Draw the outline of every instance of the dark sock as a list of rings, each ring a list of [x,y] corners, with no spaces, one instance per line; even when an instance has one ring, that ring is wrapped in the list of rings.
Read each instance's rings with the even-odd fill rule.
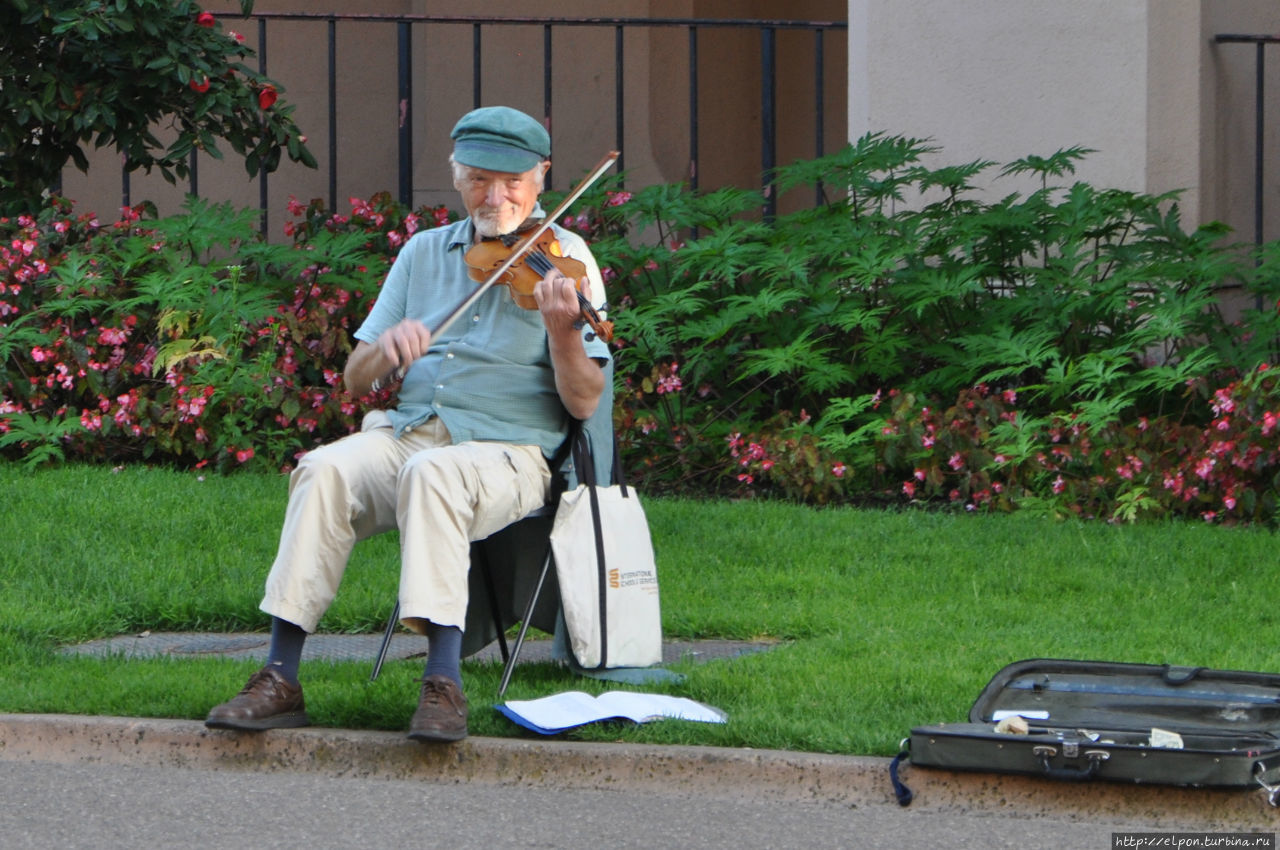
[[[428,658],[424,673],[424,678],[434,675],[443,675],[450,678],[461,687],[460,660],[463,631],[459,627],[443,626],[428,622],[426,632],[428,640]]]
[[[274,616],[272,620],[271,642],[268,657],[268,664],[274,667],[291,683],[298,684],[298,671],[304,642],[307,636],[305,630],[295,624]]]

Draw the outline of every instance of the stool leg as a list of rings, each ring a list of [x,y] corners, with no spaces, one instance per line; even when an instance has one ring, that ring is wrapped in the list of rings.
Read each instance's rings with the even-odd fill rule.
[[[370,678],[371,682],[376,680],[384,663],[394,631],[399,619],[400,604],[397,599],[387,623],[381,643]]]
[[[487,553],[484,548],[483,542],[477,544],[482,575],[487,593],[491,614],[497,635],[502,659],[506,663],[510,657],[504,629],[502,616],[498,601],[496,588]]]
[[[519,630],[510,656],[506,661],[497,697],[502,697],[506,690],[525,639],[532,615],[552,562],[553,554],[549,541],[547,552],[541,572],[526,606]]]

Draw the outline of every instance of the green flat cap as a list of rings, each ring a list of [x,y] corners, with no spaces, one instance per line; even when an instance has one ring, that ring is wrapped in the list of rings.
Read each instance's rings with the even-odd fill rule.
[[[464,115],[456,124],[451,134],[454,144],[454,160],[464,165],[493,171],[522,173],[531,169],[550,155],[550,138],[542,124],[527,114],[504,105],[477,109]]]

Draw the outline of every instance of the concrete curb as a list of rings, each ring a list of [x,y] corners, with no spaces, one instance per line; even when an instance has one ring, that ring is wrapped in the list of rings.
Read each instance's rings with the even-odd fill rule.
[[[424,746],[407,741],[401,733],[312,728],[251,733],[209,730],[198,721],[77,716],[0,714],[0,761],[125,764],[204,769],[311,772],[334,776],[458,783],[474,782],[579,789],[627,789],[650,793],[703,794],[860,807],[897,806],[889,779],[887,759],[744,749],[570,742],[552,738],[546,740],[471,738],[454,745]],[[1280,809],[1270,808],[1262,791],[1191,789],[1109,783],[1069,784],[1031,777],[955,772],[904,767],[900,776],[916,794],[906,813],[983,813],[1032,818],[1127,821],[1167,829],[1209,830],[1280,829]]]

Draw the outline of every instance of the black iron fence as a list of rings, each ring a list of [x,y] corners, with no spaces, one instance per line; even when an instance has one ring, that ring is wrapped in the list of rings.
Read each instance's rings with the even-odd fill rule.
[[[1219,34],[1215,38],[1215,44],[1248,44],[1254,46],[1254,118],[1253,185],[1253,237],[1256,245],[1264,242],[1266,159],[1265,151],[1266,107],[1266,55],[1268,46],[1280,44],[1280,35]]]
[[[467,17],[429,15],[397,15],[259,12],[252,15],[257,29],[257,58],[260,72],[271,75],[272,44],[276,28],[300,21],[325,24],[327,132],[328,153],[320,165],[327,170],[328,198],[331,208],[336,208],[340,175],[347,158],[359,152],[342,150],[342,109],[338,95],[338,24],[392,24],[396,30],[396,91],[400,112],[395,186],[399,201],[411,205],[414,193],[414,36],[417,28],[462,25],[471,29],[471,100],[475,107],[483,104],[482,69],[485,59],[485,36],[497,27],[539,27],[541,31],[543,118],[549,127],[559,103],[572,97],[572,91],[554,73],[552,44],[569,27],[613,31],[612,68],[594,68],[597,74],[613,73],[613,146],[625,155],[628,145],[628,112],[623,83],[628,73],[623,34],[635,28],[682,30],[687,38],[687,89],[667,94],[672,100],[683,97],[688,145],[688,184],[698,189],[700,152],[719,127],[706,127],[701,120],[704,99],[718,95],[715,91],[704,91],[699,80],[700,39],[710,31],[733,29],[758,35],[758,78],[741,82],[759,90],[758,134],[760,153],[759,171],[766,176],[778,165],[778,34],[783,31],[799,31],[808,35],[812,62],[803,88],[812,93],[812,156],[822,156],[828,128],[826,64],[829,38],[848,29],[846,22],[745,19]],[[259,203],[266,232],[269,176],[259,176]],[[198,164],[194,155],[190,163],[189,192],[200,195]],[[794,48],[788,55],[787,76],[792,80],[798,71]],[[131,204],[127,171],[123,179],[123,203]],[[765,215],[773,215],[776,199],[769,197]],[[276,76],[290,90],[295,81]],[[835,127],[843,129],[843,113]]]

